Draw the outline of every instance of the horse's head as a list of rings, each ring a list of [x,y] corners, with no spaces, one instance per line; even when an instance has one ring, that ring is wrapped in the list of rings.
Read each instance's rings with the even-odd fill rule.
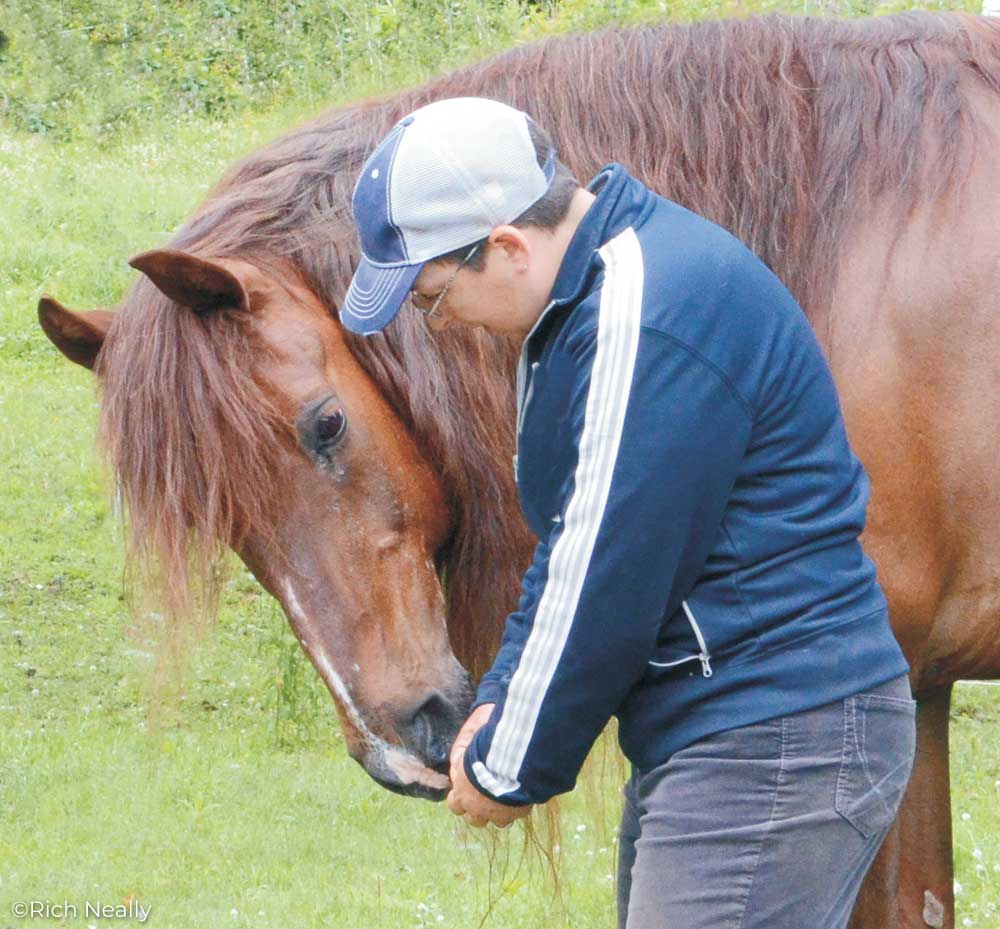
[[[179,251],[159,250],[138,255],[131,263],[144,274],[116,312],[72,312],[48,297],[39,303],[39,319],[47,335],[70,360],[96,370],[103,388],[101,434],[130,516],[134,546],[161,563],[169,594],[184,605],[192,564],[209,562],[220,544],[233,548],[266,589],[280,601],[296,634],[335,700],[350,752],[380,784],[401,793],[438,799],[445,793],[448,752],[471,700],[470,679],[451,651],[435,558],[449,531],[449,513],[441,483],[408,431],[347,348],[341,328],[301,279],[285,269],[230,258],[204,259]]]

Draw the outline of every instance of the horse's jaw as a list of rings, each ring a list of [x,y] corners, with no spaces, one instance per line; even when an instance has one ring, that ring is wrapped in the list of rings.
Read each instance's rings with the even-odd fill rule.
[[[430,766],[406,746],[389,742],[374,730],[357,704],[345,680],[337,670],[318,637],[304,634],[310,626],[307,613],[299,601],[292,583],[287,578],[281,586],[281,601],[303,647],[332,696],[342,724],[349,753],[381,787],[403,795],[436,801],[444,799],[450,787],[447,759]],[[462,704],[467,706],[472,697],[471,686],[464,670],[455,662],[462,675],[461,685],[458,690]]]
[[[445,774],[428,767],[414,754],[402,746],[391,744],[372,732],[352,700],[342,679],[332,667],[324,655],[320,654],[316,658],[317,669],[333,695],[346,727],[354,730],[352,755],[375,781],[387,789],[404,795],[437,801],[443,800],[450,786],[450,780]]]

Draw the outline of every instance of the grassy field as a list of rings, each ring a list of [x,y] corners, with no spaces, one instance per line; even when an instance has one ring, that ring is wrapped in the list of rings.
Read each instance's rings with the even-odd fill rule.
[[[605,798],[580,791],[564,804],[564,898],[553,896],[532,858],[517,872],[518,840],[493,850],[481,833],[463,830],[443,806],[398,798],[376,787],[346,755],[329,698],[300,651],[277,606],[244,571],[234,572],[218,623],[197,644],[183,673],[171,676],[156,662],[156,617],[135,617],[127,611],[121,595],[121,541],[93,449],[97,399],[90,374],[63,361],[36,326],[34,304],[45,290],[80,308],[113,304],[130,278],[127,257],[164,241],[233,158],[307,115],[288,108],[212,122],[192,120],[136,129],[127,138],[54,141],[35,133],[0,137],[0,188],[6,195],[0,227],[0,829],[0,926],[101,925],[95,920],[17,919],[10,912],[15,901],[76,902],[116,904],[132,899],[152,908],[149,923],[163,929],[476,926],[499,890],[490,925],[504,928],[613,926],[614,825],[619,807],[617,779],[611,777]],[[959,926],[998,929],[1000,921],[1000,688],[961,685],[954,704],[953,775]]]

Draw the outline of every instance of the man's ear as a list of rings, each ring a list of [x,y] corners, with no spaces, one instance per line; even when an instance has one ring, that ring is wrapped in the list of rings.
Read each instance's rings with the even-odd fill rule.
[[[520,268],[527,263],[532,254],[532,248],[530,240],[523,230],[508,224],[495,227],[488,237],[489,244],[505,256],[516,268]]]

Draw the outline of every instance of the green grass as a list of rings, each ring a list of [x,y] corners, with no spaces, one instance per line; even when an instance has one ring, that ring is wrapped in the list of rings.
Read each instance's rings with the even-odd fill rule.
[[[493,868],[481,834],[467,832],[443,806],[401,798],[378,788],[346,754],[331,700],[300,650],[279,608],[242,569],[229,582],[218,623],[195,648],[177,680],[157,661],[155,617],[131,616],[122,597],[122,540],[94,449],[97,397],[91,373],[65,362],[45,339],[35,320],[35,302],[44,290],[77,307],[113,304],[130,277],[127,256],[163,241],[231,160],[303,114],[281,114],[218,125],[185,125],[111,149],[84,140],[56,145],[22,135],[0,142],[0,181],[19,191],[0,239],[0,473],[4,474],[0,540],[0,927],[19,900],[119,903],[133,893],[160,927],[373,927],[475,925],[499,890],[494,926],[604,926],[612,922],[613,822],[579,832],[586,797],[569,803],[564,875],[574,916],[541,885],[538,862],[518,870],[519,842],[501,848]],[[61,924],[40,917],[31,926]]]
[[[159,927],[262,926],[386,927],[476,924],[489,899],[489,860],[481,835],[464,830],[445,807],[397,797],[377,787],[346,754],[329,697],[303,655],[277,606],[243,570],[229,584],[219,622],[194,650],[179,679],[157,674],[156,623],[130,616],[120,596],[120,539],[93,460],[94,392],[89,376],[42,351],[35,357],[5,358],[2,380],[0,466],[5,473],[0,578],[0,926],[19,900],[120,902],[132,894],[152,911]],[[608,925],[611,912],[612,830],[575,832],[580,812],[568,816],[572,835],[565,878],[572,886],[573,925]],[[496,907],[496,926],[569,926],[560,904],[515,872],[517,847],[508,872],[509,894]],[[57,925],[58,920],[35,919],[31,926]],[[156,692],[169,698],[157,713]]]
[[[156,663],[152,626],[128,615],[120,596],[120,538],[101,488],[91,449],[95,410],[90,374],[67,366],[40,345],[37,357],[4,359],[0,405],[0,467],[5,475],[0,570],[0,914],[18,900],[120,902],[134,894],[159,927],[400,927],[476,925],[489,900],[489,860],[480,834],[464,832],[444,807],[401,798],[377,788],[346,755],[330,700],[299,649],[277,606],[244,571],[230,581],[219,623],[193,652],[181,681],[164,680],[162,690],[178,694],[174,707],[150,716]],[[1000,867],[1000,689],[962,685],[955,701],[953,737],[959,926],[1000,927],[995,888]],[[613,926],[613,830],[619,791],[610,785],[604,824],[596,826],[583,796],[571,797],[564,827],[565,903],[555,901],[542,882],[540,864],[530,860],[512,881],[518,849],[514,844],[506,888],[491,924],[502,927]],[[58,925],[58,920],[35,919],[30,926]]]
[[[132,616],[122,600],[120,536],[93,450],[97,398],[90,374],[63,361],[35,323],[35,303],[45,290],[77,308],[114,304],[132,276],[126,258],[163,242],[233,159],[309,114],[300,103],[256,114],[246,110],[218,122],[189,118],[137,125],[116,138],[79,134],[64,142],[37,133],[0,136],[0,189],[7,191],[0,228],[0,590],[0,926],[64,925],[56,919],[13,920],[9,907],[18,900],[120,903],[131,895],[153,908],[149,924],[182,929],[225,927],[475,927],[489,904],[490,858],[481,834],[463,830],[443,806],[407,800],[381,790],[347,757],[329,697],[306,661],[276,604],[240,569],[228,585],[220,617],[176,680],[156,661],[156,617]],[[999,929],[1000,919],[1000,688],[961,685],[956,694],[952,742],[959,927]],[[564,831],[564,902],[554,899],[533,860],[514,876],[519,844],[512,842],[506,878],[492,881],[507,892],[496,905],[492,925],[505,928],[613,926],[613,825],[619,804],[617,783],[610,783],[602,822],[580,791],[567,801]],[[176,695],[157,712],[156,694]],[[586,14],[567,2],[565,17]]]
[[[957,925],[985,929],[998,929],[1000,925],[1000,686],[967,683],[958,685],[952,705],[951,741],[951,765],[953,825],[955,848]]]

